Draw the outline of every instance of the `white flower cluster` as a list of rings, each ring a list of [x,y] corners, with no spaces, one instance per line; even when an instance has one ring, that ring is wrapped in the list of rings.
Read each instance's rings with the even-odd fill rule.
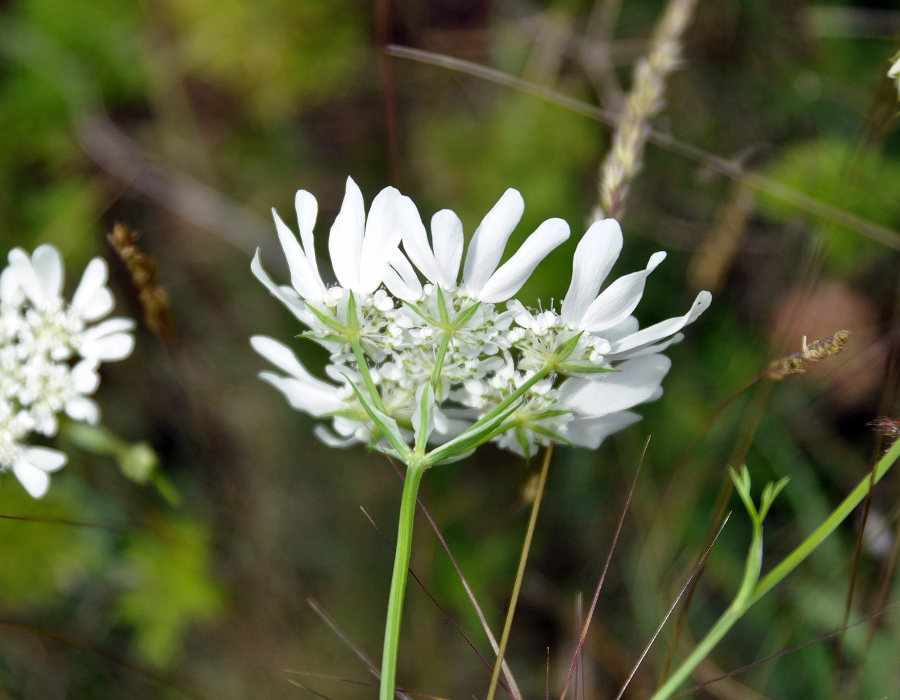
[[[652,255],[645,269],[619,278],[600,291],[623,245],[619,224],[610,218],[593,224],[576,247],[571,284],[559,311],[532,311],[513,298],[543,257],[569,237],[569,227],[562,219],[545,220],[504,264],[500,265],[508,240],[524,211],[520,193],[508,189],[475,230],[463,260],[464,233],[457,214],[445,209],[432,216],[430,240],[414,202],[391,187],[376,195],[367,217],[359,187],[348,177],[344,202],[331,229],[328,245],[337,285],[326,286],[318,271],[313,235],[318,203],[306,190],[296,193],[299,240],[273,209],[277,233],[290,270],[290,285],[277,285],[262,267],[258,251],[250,267],[259,280],[309,329],[303,335],[330,351],[326,382],[311,375],[288,347],[269,337],[252,337],[252,346],[283,373],[261,372],[260,377],[278,389],[295,409],[332,420],[332,430],[317,425],[316,434],[329,445],[344,446],[361,442],[390,453],[398,453],[397,433],[408,446],[418,439],[424,409],[428,442],[455,446],[439,456],[451,458],[489,440],[528,457],[540,445],[556,442],[595,447],[608,435],[640,419],[627,408],[658,398],[670,361],[659,352],[682,337],[678,331],[696,319],[710,303],[710,293],[701,291],[688,313],[640,330],[632,314],[642,295],[646,278],[665,258],[664,252]]]
[[[133,349],[133,320],[124,318],[115,318],[91,325],[109,314],[114,305],[114,298],[107,286],[107,265],[98,257],[89,263],[70,303],[63,298],[64,266],[59,250],[49,245],[40,245],[31,256],[18,247],[9,252],[7,267],[0,272],[0,473],[11,470],[29,493],[36,498],[43,497],[49,486],[49,474],[62,468],[68,459],[64,453],[50,448],[30,445],[31,435],[55,436],[58,429],[57,415],[62,412],[74,420],[95,423],[99,418],[99,407],[89,398],[99,386],[98,368],[101,362],[125,359]]]

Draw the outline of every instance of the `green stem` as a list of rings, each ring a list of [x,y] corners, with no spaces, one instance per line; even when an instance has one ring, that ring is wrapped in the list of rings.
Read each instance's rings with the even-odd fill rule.
[[[424,458],[427,465],[431,466],[454,454],[456,447],[467,440],[471,434],[479,430],[492,421],[516,401],[535,384],[549,374],[552,370],[552,365],[547,365],[528,380],[514,392],[502,401],[487,414],[471,426],[463,433],[447,443],[429,452]]]
[[[408,465],[402,494],[395,557],[386,619],[379,700],[393,700],[394,694],[398,651],[404,595],[408,575],[417,493],[425,468],[419,461]]]
[[[679,668],[653,696],[651,700],[659,700],[670,697],[691,673],[746,611],[798,566],[845,520],[900,457],[900,439],[883,456],[869,473],[819,527],[764,577],[756,582],[751,591],[746,591],[748,577],[745,573],[744,584],[733,602]],[[748,558],[748,574],[753,561],[762,554],[761,538],[758,543],[755,531],[754,538]]]
[[[756,602],[783,579],[818,547],[852,512],[894,464],[900,456],[900,439],[884,455],[875,466],[874,470],[868,474],[816,530],[811,534],[781,562],[760,580],[753,592],[750,602],[752,604]]]
[[[351,347],[356,358],[358,367],[363,378],[364,383],[376,408],[384,413],[388,413],[383,403],[380,395],[369,370],[360,342],[358,338],[354,338],[351,342]]]

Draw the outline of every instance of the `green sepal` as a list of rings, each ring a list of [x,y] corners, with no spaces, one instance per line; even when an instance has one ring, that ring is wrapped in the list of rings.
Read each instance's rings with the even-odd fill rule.
[[[597,374],[621,371],[614,368],[604,367],[587,363],[582,364],[574,363],[564,363],[557,366],[557,371],[563,374],[568,375]]]
[[[348,377],[346,377],[360,403],[366,412],[380,430],[384,436],[397,452],[403,461],[407,461],[411,454],[409,447],[405,442],[396,421],[391,417],[373,406],[366,399],[355,383]]]
[[[347,328],[342,325],[335,319],[323,313],[315,306],[304,300],[307,309],[309,309],[316,317],[319,320],[338,334],[343,334],[343,340],[346,341],[346,336]]]
[[[569,439],[550,429],[539,425],[531,425],[529,427],[532,432],[542,435],[562,444],[565,444],[570,447],[575,447]]]
[[[584,332],[580,332],[565,341],[555,350],[554,355],[557,364],[560,364],[572,354],[577,346],[583,333]]]
[[[442,325],[448,325],[450,316],[447,306],[446,298],[441,287],[437,286],[437,291],[438,309]]]
[[[454,320],[454,326],[457,328],[462,328],[470,321],[480,306],[482,302],[476,302],[471,305],[461,310]]]

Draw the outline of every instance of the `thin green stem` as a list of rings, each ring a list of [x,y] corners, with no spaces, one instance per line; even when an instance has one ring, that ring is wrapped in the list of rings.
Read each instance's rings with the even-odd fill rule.
[[[499,676],[510,634],[513,619],[521,586],[540,507],[546,484],[547,477],[553,452],[553,443],[549,443],[545,453],[539,480],[523,545],[515,581],[509,604],[505,623],[501,638],[486,700],[493,700],[499,681]]]
[[[759,580],[751,577],[751,567],[757,567],[762,555],[761,531],[758,539],[754,528],[754,537],[747,563],[747,571],[740,590],[732,603],[688,657],[651,698],[657,700],[670,697],[680,685],[709,653],[746,611],[798,566],[845,520],[900,457],[900,439],[882,457],[875,466],[874,470],[867,475],[817,529],[765,576]],[[751,580],[755,584],[748,590]]]
[[[830,515],[822,524],[765,576],[759,582],[753,592],[750,602],[752,604],[756,602],[783,579],[818,547],[850,514],[900,457],[900,439],[883,456],[876,464],[874,470],[867,475]]]
[[[438,463],[447,457],[453,455],[456,447],[467,440],[471,434],[479,430],[492,421],[516,401],[535,384],[549,374],[552,370],[552,365],[547,365],[528,380],[514,392],[502,401],[487,414],[461,434],[449,442],[429,452],[424,458],[427,465],[430,466]]]
[[[451,331],[445,331],[442,338],[438,351],[434,368],[431,379],[431,384],[437,396],[439,383],[445,357],[452,335]]]
[[[385,629],[379,700],[392,700],[394,694],[401,622],[405,590],[408,575],[417,493],[425,468],[420,462],[414,462],[408,465],[401,500],[397,540]]]
[[[375,406],[384,413],[387,413],[380,395],[369,370],[360,342],[358,338],[351,339],[351,346],[357,361],[358,366],[364,382]]]

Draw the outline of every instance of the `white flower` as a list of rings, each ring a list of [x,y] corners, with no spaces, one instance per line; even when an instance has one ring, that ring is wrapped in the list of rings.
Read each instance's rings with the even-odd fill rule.
[[[9,266],[4,272],[3,296],[12,300],[17,296],[30,305],[25,314],[26,339],[22,341],[38,352],[47,352],[55,359],[64,360],[76,352],[83,357],[106,361],[122,360],[131,354],[134,344],[133,336],[129,333],[135,326],[131,319],[120,318],[110,319],[95,326],[88,325],[108,315],[114,305],[114,299],[106,284],[108,274],[105,260],[94,258],[87,267],[70,304],[66,303],[62,295],[64,280],[64,266],[59,251],[51,245],[40,245],[31,257],[19,247],[9,252]]]
[[[512,298],[543,258],[569,236],[568,224],[559,219],[545,220],[504,265],[499,264],[512,231],[521,218],[524,206],[520,193],[508,189],[476,229],[463,261],[464,241],[460,219],[450,210],[441,210],[432,218],[430,240],[413,201],[389,188],[380,193],[365,222],[359,190],[348,179],[348,194],[332,230],[329,249],[340,286],[326,288],[315,267],[312,237],[316,202],[307,192],[298,193],[297,205],[301,244],[276,216],[276,225],[291,272],[291,287],[275,286],[254,258],[253,272],[311,331],[304,334],[332,351],[325,373],[329,382],[311,376],[288,347],[261,335],[250,339],[254,349],[284,373],[262,372],[260,377],[281,392],[295,409],[332,421],[333,432],[319,425],[315,433],[329,445],[366,444],[400,456],[426,424],[428,444],[448,445],[434,460],[456,459],[487,440],[529,457],[538,446],[557,441],[594,448],[608,435],[641,419],[629,409],[658,397],[671,362],[658,352],[682,337],[678,332],[709,306],[710,294],[702,292],[684,316],[672,318],[641,330],[633,314],[642,296],[647,278],[666,256],[662,252],[652,255],[644,269],[623,276],[602,288],[622,248],[622,231],[613,219],[592,225],[575,249],[571,282],[559,313],[551,308],[532,312]],[[366,251],[370,235],[381,247]],[[402,236],[403,252],[396,246]]]
[[[508,300],[520,289],[536,267],[551,251],[569,237],[569,225],[561,219],[555,218],[544,221],[529,237],[509,260],[497,269],[509,238],[521,218],[524,210],[524,202],[520,193],[514,189],[508,189],[484,218],[474,233],[469,244],[463,268],[463,278],[459,288],[462,295],[484,302],[495,303]],[[448,291],[456,290],[463,245],[463,231],[461,222],[455,213],[447,209],[437,212],[431,219],[432,244],[430,244],[418,210],[409,197],[402,197],[398,206],[398,216],[403,232],[402,236],[405,252],[411,261],[428,280]]]
[[[28,446],[28,440],[32,432],[54,437],[58,429],[58,415],[63,412],[73,420],[95,423],[99,420],[99,407],[90,397],[97,389],[100,379],[97,372],[100,362],[125,359],[133,349],[133,321],[125,318],[104,319],[114,307],[114,297],[106,285],[108,274],[106,263],[100,257],[90,261],[70,302],[63,297],[64,269],[61,255],[55,247],[42,244],[30,255],[18,247],[9,252],[9,265],[0,272],[0,438],[0,472],[12,471],[32,496],[41,498],[49,486],[49,474],[63,467],[67,459],[65,454],[49,448]]]
[[[25,441],[32,426],[31,418],[26,411],[14,412],[9,402],[0,399],[0,472],[11,470],[29,494],[35,498],[41,498],[49,488],[49,474],[61,469],[68,459],[64,453],[45,447],[31,447]]]
[[[300,237],[300,241],[273,210],[277,233],[290,270],[291,287],[276,285],[261,265],[258,249],[250,266],[256,277],[309,328],[318,329],[321,325],[307,305],[312,305],[322,311],[327,307],[334,307],[339,299],[346,296],[345,289],[363,297],[375,292],[383,282],[389,263],[400,241],[400,231],[395,222],[395,208],[400,193],[392,187],[384,188],[375,198],[366,217],[362,195],[354,181],[348,176],[343,204],[331,228],[328,246],[334,272],[338,282],[338,288],[327,289],[319,273],[315,254],[313,230],[317,215],[317,203],[313,195],[303,190],[297,192],[295,201]]]

